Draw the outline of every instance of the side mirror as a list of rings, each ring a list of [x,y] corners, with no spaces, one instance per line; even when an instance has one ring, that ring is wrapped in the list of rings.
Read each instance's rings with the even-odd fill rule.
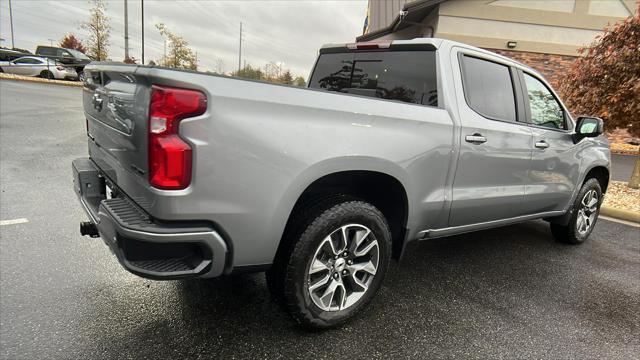
[[[596,137],[604,133],[604,127],[603,120],[597,117],[581,116],[577,118],[576,133],[577,141],[583,138],[588,137]]]

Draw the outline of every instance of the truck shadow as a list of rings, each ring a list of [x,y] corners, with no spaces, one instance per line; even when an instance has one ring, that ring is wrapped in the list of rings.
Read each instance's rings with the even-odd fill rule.
[[[166,295],[173,297],[171,311],[154,318],[151,310],[143,309],[147,314],[136,314],[147,319],[144,326],[124,328],[115,339],[98,337],[109,344],[100,346],[116,358],[128,353],[135,358],[150,357],[195,356],[203,353],[218,356],[250,357],[256,354],[258,348],[265,358],[288,355],[306,357],[326,353],[326,344],[331,343],[335,351],[353,351],[353,346],[362,347],[364,356],[369,351],[390,351],[406,346],[407,336],[419,336],[428,343],[442,341],[442,334],[460,340],[486,326],[524,322],[530,315],[531,309],[541,297],[553,304],[567,305],[568,293],[576,292],[581,284],[568,284],[566,278],[575,270],[560,266],[568,256],[584,257],[585,267],[598,266],[597,261],[586,254],[587,243],[583,247],[567,246],[553,242],[547,223],[529,222],[523,224],[413,244],[400,265],[392,263],[386,281],[372,304],[351,322],[340,329],[313,333],[296,328],[286,312],[271,300],[262,274],[239,275],[210,280],[195,280],[174,282],[175,290]],[[554,321],[555,312],[538,314],[542,321]],[[621,318],[622,325],[634,329],[634,320]],[[344,334],[358,339],[358,344],[344,340]],[[152,342],[153,347],[139,347],[140,342]]]

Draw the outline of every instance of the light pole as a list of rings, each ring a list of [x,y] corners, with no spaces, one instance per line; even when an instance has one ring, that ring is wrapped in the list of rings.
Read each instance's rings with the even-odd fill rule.
[[[50,41],[50,46],[53,47],[53,43],[54,39],[49,38],[48,40]]]
[[[141,13],[142,33],[142,41],[141,58],[141,62],[143,66],[145,63],[145,53],[144,48],[145,50],[144,41],[144,0],[141,0]]]
[[[242,22],[240,22],[239,41],[239,45],[238,64],[238,73],[241,69],[241,65],[242,51]]]
[[[125,52],[125,60],[129,60],[129,46],[128,25],[128,7],[127,0],[124,0],[124,21],[125,25],[124,30]]]
[[[9,0],[9,5],[10,19],[11,37],[12,49],[15,48],[14,39],[14,32],[12,16],[12,5],[11,0]]]

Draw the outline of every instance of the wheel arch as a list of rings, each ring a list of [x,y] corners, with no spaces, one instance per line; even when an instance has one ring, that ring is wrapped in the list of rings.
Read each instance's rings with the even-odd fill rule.
[[[601,189],[603,194],[606,193],[608,186],[610,178],[610,173],[608,168],[604,166],[598,165],[591,168],[586,174],[583,180],[582,184],[583,184],[590,179],[593,178],[597,179],[600,184]]]
[[[386,160],[364,157],[350,158],[335,159],[316,164],[299,176],[297,181],[292,184],[287,197],[283,202],[289,203],[286,221],[275,255],[277,257],[290,246],[285,240],[292,227],[293,220],[300,210],[316,199],[341,194],[366,201],[377,207],[383,214],[389,224],[392,236],[392,254],[394,259],[400,259],[405,242],[410,205],[410,200],[409,192],[406,187],[406,172],[396,164]],[[354,169],[354,163],[361,165]]]

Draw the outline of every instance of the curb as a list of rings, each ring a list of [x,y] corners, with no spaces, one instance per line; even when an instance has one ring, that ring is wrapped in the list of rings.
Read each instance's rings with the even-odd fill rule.
[[[619,155],[632,156],[638,156],[638,153],[632,152],[626,151],[628,152],[616,150],[611,150],[611,154]]]
[[[10,74],[0,73],[0,79],[3,80],[21,81],[28,82],[40,83],[45,84],[58,85],[76,87],[83,87],[83,82],[77,82],[57,80],[52,80],[34,77],[21,76]]]
[[[600,214],[603,215],[618,219],[632,222],[640,224],[640,212],[633,211],[620,209],[606,206],[602,206],[600,209]]]

